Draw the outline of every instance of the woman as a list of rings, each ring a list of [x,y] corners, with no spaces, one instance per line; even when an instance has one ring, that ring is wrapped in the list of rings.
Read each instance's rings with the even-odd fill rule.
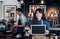
[[[38,8],[35,12],[33,16],[33,20],[29,22],[29,25],[36,24],[41,25],[39,24],[43,24],[46,25],[46,29],[45,33],[48,34],[49,34],[49,23],[46,19],[45,21],[44,14],[42,13],[42,9]],[[32,36],[33,38],[31,39],[35,39],[35,37],[39,38],[40,39],[39,37],[42,37],[40,36]],[[30,30],[27,32],[31,33],[31,30]]]

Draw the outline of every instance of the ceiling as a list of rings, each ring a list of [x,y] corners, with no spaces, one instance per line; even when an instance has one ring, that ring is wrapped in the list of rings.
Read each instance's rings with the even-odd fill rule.
[[[60,5],[60,0],[44,0],[46,5],[54,5],[52,4],[56,5]],[[26,4],[30,3],[28,4],[33,3],[33,0],[24,0],[24,1]],[[34,4],[38,4],[41,0],[34,0]]]

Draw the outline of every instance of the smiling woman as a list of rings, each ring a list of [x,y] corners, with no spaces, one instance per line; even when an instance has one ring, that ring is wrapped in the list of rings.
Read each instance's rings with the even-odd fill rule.
[[[33,18],[32,21],[29,22],[30,24],[29,25],[46,25],[46,31],[45,31],[45,34],[47,34],[48,35],[49,34],[49,26],[50,26],[49,23],[47,20],[43,20],[43,17],[44,15],[43,15],[44,13],[42,13],[42,9],[39,8],[35,10],[35,13],[33,14]],[[37,39],[38,38],[38,39],[46,39],[46,37],[44,35],[34,35],[32,36],[32,39],[35,39],[36,38]],[[41,29],[39,30],[38,31],[41,31]],[[28,32],[30,31],[31,32],[31,30],[28,31]],[[36,30],[37,33],[37,30]],[[32,27],[30,26],[30,27]],[[41,36],[43,36],[41,37]],[[35,30],[35,29],[34,29]],[[33,38],[34,37],[34,38]],[[43,38],[42,38],[43,37]]]

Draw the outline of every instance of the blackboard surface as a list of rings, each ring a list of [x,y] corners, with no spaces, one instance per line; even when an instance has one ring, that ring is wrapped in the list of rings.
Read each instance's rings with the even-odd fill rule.
[[[44,25],[31,25],[32,33],[34,35],[41,35],[45,34],[46,26]]]

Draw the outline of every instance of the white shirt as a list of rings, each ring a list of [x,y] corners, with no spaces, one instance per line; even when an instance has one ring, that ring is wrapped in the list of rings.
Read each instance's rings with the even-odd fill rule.
[[[17,15],[17,20],[20,19],[22,24],[28,21],[27,20],[27,19],[24,14],[20,14],[22,15],[20,16]]]

